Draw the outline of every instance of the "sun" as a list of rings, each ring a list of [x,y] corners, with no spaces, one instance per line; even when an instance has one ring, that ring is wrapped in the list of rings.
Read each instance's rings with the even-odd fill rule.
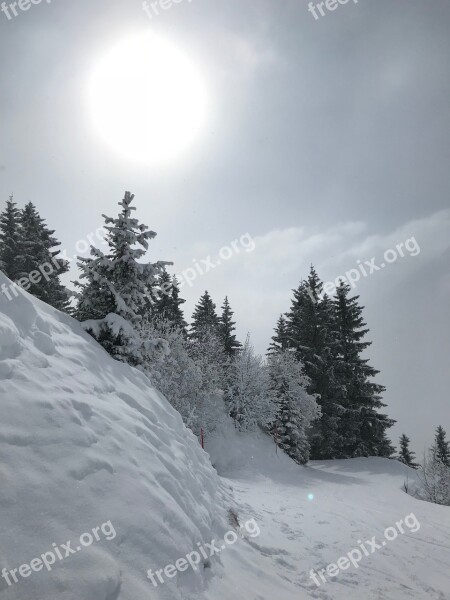
[[[190,146],[205,124],[207,111],[207,95],[201,75],[184,53],[162,37],[147,33],[126,38],[109,50],[95,65],[90,75],[88,90],[88,105],[95,128],[106,143],[117,152],[133,161],[148,163],[163,163],[179,156]]]

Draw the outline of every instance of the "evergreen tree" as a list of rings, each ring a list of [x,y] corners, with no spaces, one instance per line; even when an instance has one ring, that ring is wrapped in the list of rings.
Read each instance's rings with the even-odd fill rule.
[[[293,291],[293,298],[291,308],[287,315],[288,323],[288,332],[289,346],[294,350],[297,357],[304,365],[306,373],[314,387],[318,385],[318,374],[323,371],[323,362],[322,357],[326,342],[325,336],[327,332],[321,321],[320,306],[320,295],[322,291],[322,284],[312,266],[311,271],[307,281],[302,281],[297,289]]]
[[[313,421],[320,417],[320,409],[314,397],[307,393],[307,389],[310,382],[304,373],[303,366],[289,351],[279,352],[270,356],[269,361],[269,368],[271,383],[271,391],[276,403],[276,416],[272,429],[272,433],[278,446],[299,464],[305,464],[309,461],[310,447],[308,439],[308,431]]]
[[[180,305],[185,304],[185,300],[180,298],[179,293],[179,286],[176,277],[172,277],[165,269],[159,278],[158,283],[159,288],[156,296],[153,308],[153,313],[155,317],[164,321],[168,321],[187,335],[187,325]]]
[[[272,354],[285,351],[289,348],[289,343],[288,334],[289,336],[288,325],[286,319],[283,315],[280,315],[275,328],[275,333],[272,337],[272,342],[269,347],[268,352],[269,355]]]
[[[341,391],[341,412],[339,421],[340,447],[336,457],[348,458],[362,456],[390,456],[394,450],[386,435],[386,430],[396,422],[377,411],[386,406],[381,401],[381,394],[385,388],[371,380],[379,373],[361,355],[372,343],[362,340],[368,332],[362,316],[363,307],[358,304],[358,295],[349,299],[350,286],[341,281],[334,300],[337,328],[339,356],[336,372],[338,383],[336,389]]]
[[[180,291],[179,284],[175,276],[172,279],[172,287],[171,302],[172,308],[171,315],[171,319],[175,326],[182,330],[183,334],[187,336],[187,324],[184,318],[184,314],[181,305],[185,303],[186,301],[180,297]]]
[[[192,318],[192,322],[190,332],[190,337],[193,339],[199,339],[204,335],[205,331],[210,332],[218,336],[220,335],[220,323],[219,318],[216,313],[216,306],[208,292],[204,292],[195,308]]]
[[[335,374],[338,349],[335,316],[333,303],[327,295],[322,296],[322,284],[314,268],[311,267],[308,279],[301,282],[300,286],[295,290],[291,308],[287,315],[287,344],[294,352],[296,357],[304,366],[304,371],[310,382],[308,390],[310,394],[315,396],[321,408],[322,418],[315,423],[311,435],[311,456],[315,459],[327,459],[335,457],[340,443],[340,437],[338,423],[342,411],[340,399],[342,385],[336,381]]]
[[[379,373],[369,365],[367,360],[362,358],[362,354],[371,344],[362,340],[368,331],[362,318],[362,309],[357,302],[358,298],[349,298],[350,286],[342,283],[338,288],[334,300],[323,294],[323,286],[315,270],[312,266],[309,275],[294,292],[291,308],[287,315],[286,336],[282,317],[270,351],[279,350],[281,341],[285,341],[286,346],[304,366],[304,370],[310,382],[308,392],[316,397],[321,409],[321,419],[315,422],[310,435],[312,458],[323,459],[373,455],[390,456],[394,450],[385,432],[395,422],[377,411],[385,405],[380,401],[384,387],[374,383],[371,379]]]
[[[234,419],[236,426],[242,431],[255,429],[257,426],[268,427],[275,415],[274,404],[271,396],[268,373],[261,357],[255,354],[248,335],[242,350],[234,356],[229,369],[228,378],[229,383],[225,393],[225,398],[230,416]]]
[[[20,225],[20,212],[17,208],[12,196],[7,201],[5,210],[0,215],[0,268],[12,281],[16,281],[19,277],[19,271],[18,256],[21,238]]]
[[[232,311],[227,297],[225,297],[224,303],[222,306],[222,314],[219,320],[219,334],[226,354],[227,354],[231,359],[242,346],[240,342],[236,340],[236,336],[233,332],[235,331],[235,323],[232,319],[234,313]]]
[[[408,466],[412,468],[417,469],[419,465],[414,462],[415,457],[415,453],[409,449],[410,440],[404,433],[400,438],[400,450],[398,460]]]
[[[53,249],[61,244],[54,236],[54,230],[49,230],[44,220],[33,205],[30,201],[20,213],[20,242],[17,247],[18,251],[17,260],[18,284],[22,278],[26,278],[27,282],[25,289],[38,298],[60,310],[68,311],[70,292],[60,283],[60,276],[69,270],[68,261],[58,257],[60,251]]]
[[[172,287],[172,277],[165,269],[157,279],[158,289],[153,306],[153,313],[159,320],[170,320],[169,316],[171,313],[172,307],[171,303]]]
[[[191,419],[193,424],[189,425],[198,436],[201,428],[205,433],[212,432],[216,427],[221,419],[226,416],[224,404],[223,391],[225,387],[225,378],[227,363],[227,358],[217,333],[210,329],[202,328],[195,339],[188,339],[188,353],[199,371],[201,376],[201,386],[194,404],[195,408],[193,414],[195,418]]]
[[[148,248],[148,242],[156,236],[155,232],[149,231],[147,226],[139,223],[138,219],[131,217],[135,207],[130,206],[135,196],[126,191],[124,198],[119,204],[121,211],[115,219],[104,215],[106,234],[105,239],[109,247],[109,253],[105,254],[95,247],[91,247],[91,258],[79,258],[78,265],[82,272],[80,278],[85,282],[75,282],[80,291],[75,315],[81,321],[85,321],[85,327],[105,348],[114,357],[136,366],[142,365],[150,353],[159,350],[165,352],[166,345],[159,345],[158,340],[141,340],[141,329],[152,308],[156,294],[155,290],[158,279],[165,269],[166,262],[148,263],[137,262],[145,255]]]
[[[450,442],[446,440],[446,432],[441,425],[439,426],[436,431],[434,449],[435,447],[436,456],[437,460],[446,466],[450,468]]]

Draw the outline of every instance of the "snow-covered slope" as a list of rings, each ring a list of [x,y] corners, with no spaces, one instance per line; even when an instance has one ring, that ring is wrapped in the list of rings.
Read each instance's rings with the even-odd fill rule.
[[[263,435],[243,436],[229,431],[225,438],[214,441],[210,450],[212,460],[224,480],[231,486],[238,501],[258,522],[262,534],[250,543],[260,554],[259,568],[261,573],[274,573],[285,585],[283,600],[310,598],[325,600],[420,600],[428,599],[447,600],[450,596],[450,508],[423,502],[405,494],[402,488],[406,479],[411,487],[415,485],[417,473],[394,460],[376,458],[314,462],[302,469],[281,453],[276,454],[273,442]],[[361,553],[353,552],[355,563],[343,562],[346,567],[333,577],[325,573],[326,584],[318,577],[319,587],[310,576],[311,570],[319,571],[355,550]],[[397,528],[397,536],[391,542],[384,537],[385,529]],[[249,597],[269,599],[273,597],[268,593]],[[221,589],[213,581],[217,598]],[[403,534],[396,526],[402,519]],[[395,532],[389,529],[388,536],[394,537]],[[372,540],[381,548],[373,547]],[[366,548],[367,556],[360,544]]]

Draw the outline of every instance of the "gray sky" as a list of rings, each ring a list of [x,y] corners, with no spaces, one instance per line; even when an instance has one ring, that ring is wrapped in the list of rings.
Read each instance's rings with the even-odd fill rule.
[[[33,201],[72,257],[77,240],[83,240],[101,224],[101,212],[113,215],[125,189],[135,192],[139,218],[159,233],[150,250],[151,259],[175,260],[175,274],[210,255],[215,263],[220,249],[248,233],[256,244],[251,253],[239,243],[232,257],[182,288],[189,316],[199,295],[207,288],[219,304],[228,293],[242,337],[250,330],[256,348],[264,353],[278,315],[289,307],[291,293],[313,262],[325,282],[375,258],[379,267],[386,251],[414,237],[400,257],[357,283],[373,343],[370,355],[388,389],[385,396],[390,416],[400,421],[391,434],[408,433],[419,453],[439,422],[450,432],[449,366],[450,226],[449,112],[450,6],[447,0],[361,0],[349,3],[315,21],[304,0],[203,0],[183,1],[150,20],[137,0],[59,0],[45,1],[9,20],[0,12],[0,43],[3,60],[1,83],[0,192],[2,203],[13,190],[18,204]],[[96,58],[124,36],[150,28],[177,45],[201,71],[209,96],[210,108],[206,125],[185,154],[163,166],[135,164],[112,150],[96,133],[87,112],[86,93],[88,75]]]

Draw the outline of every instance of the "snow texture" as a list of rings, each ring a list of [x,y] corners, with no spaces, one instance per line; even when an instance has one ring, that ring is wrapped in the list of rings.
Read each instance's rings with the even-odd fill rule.
[[[18,297],[10,301],[0,292],[0,391],[2,411],[0,426],[0,489],[1,531],[0,568],[14,569],[52,549],[52,543],[65,544],[67,540],[78,541],[81,535],[110,520],[118,535],[109,541],[102,535],[100,541],[56,563],[51,572],[40,571],[8,587],[4,579],[0,579],[0,598],[7,600],[134,600],[146,598],[189,598],[189,590],[202,590],[211,570],[187,571],[156,591],[147,577],[147,570],[161,568],[195,549],[197,542],[207,542],[228,529],[220,482],[198,440],[185,428],[179,415],[155,389],[145,375],[111,358],[75,321],[20,290]],[[0,273],[0,285],[10,281]]]
[[[230,430],[226,435],[212,441],[209,451],[213,463],[224,481],[232,486],[236,501],[255,517],[262,534],[250,542],[260,554],[259,569],[261,574],[272,573],[271,585],[262,592],[256,592],[258,587],[246,586],[255,567],[248,568],[240,586],[241,593],[247,588],[247,598],[262,600],[281,598],[285,600],[313,599],[322,600],[447,600],[450,592],[450,508],[421,501],[406,494],[401,487],[407,478],[411,490],[417,483],[417,472],[398,461],[378,457],[328,461],[313,461],[306,467],[299,467],[283,453],[276,453],[274,444],[263,434],[243,435]],[[420,529],[414,533],[404,526],[405,533],[360,561],[358,568],[351,567],[318,587],[310,577],[310,569],[323,569],[360,545],[358,541],[372,540],[374,535],[379,543],[384,539],[384,530],[413,512],[420,524]],[[226,597],[227,582],[214,581],[210,587],[216,598]],[[235,559],[229,552],[225,559]]]

